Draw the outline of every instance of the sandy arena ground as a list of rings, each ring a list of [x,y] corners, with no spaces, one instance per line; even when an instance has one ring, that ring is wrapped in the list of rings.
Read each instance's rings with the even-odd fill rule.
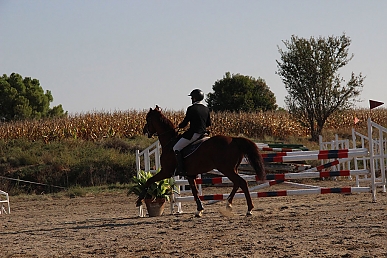
[[[1,257],[387,257],[387,194],[378,191],[376,203],[371,203],[371,194],[367,193],[343,195],[339,194],[311,195],[307,196],[260,198],[253,199],[255,205],[254,216],[246,217],[246,203],[244,199],[235,200],[233,212],[229,214],[225,209],[225,201],[206,206],[203,218],[194,218],[195,203],[183,203],[184,213],[171,215],[168,206],[163,216],[152,218],[140,218],[134,204],[135,196],[127,197],[125,192],[101,194],[74,198],[46,196],[10,197],[11,207],[11,214],[0,214]],[[210,187],[204,189],[204,194],[219,193],[229,193],[229,187]],[[330,180],[331,185],[336,184]]]

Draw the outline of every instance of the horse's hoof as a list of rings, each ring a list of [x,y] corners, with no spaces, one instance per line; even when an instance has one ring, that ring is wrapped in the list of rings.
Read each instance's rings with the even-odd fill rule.
[[[253,216],[253,215],[252,211],[247,211],[246,216],[248,217]]]
[[[232,211],[232,204],[228,203],[227,202],[226,208],[228,211]]]
[[[202,217],[204,210],[200,210],[202,211],[196,211],[195,216],[196,217]]]

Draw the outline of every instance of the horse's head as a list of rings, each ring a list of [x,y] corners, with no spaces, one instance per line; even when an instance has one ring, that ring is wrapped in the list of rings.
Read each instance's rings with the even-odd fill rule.
[[[165,138],[164,134],[172,137],[176,136],[176,131],[175,131],[173,123],[165,116],[161,113],[161,111],[160,107],[156,105],[157,106],[153,110],[151,107],[146,116],[146,123],[143,129],[143,133],[148,135],[149,138],[156,134],[159,136],[163,135],[164,139]]]
[[[155,125],[156,119],[159,120],[160,120],[161,110],[156,104],[156,108],[154,109],[152,109],[151,107],[146,116],[146,123],[143,129],[143,134],[147,134],[148,138],[152,138],[153,135],[157,133],[157,131]]]

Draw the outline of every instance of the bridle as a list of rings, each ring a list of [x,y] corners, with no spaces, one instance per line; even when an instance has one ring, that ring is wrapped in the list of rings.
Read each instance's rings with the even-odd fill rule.
[[[149,126],[150,121],[149,123],[148,119],[146,119],[146,123],[143,129],[143,133],[147,135],[149,137],[147,138],[152,138],[154,134],[155,135],[157,136],[157,132],[152,133],[151,131],[150,133]]]

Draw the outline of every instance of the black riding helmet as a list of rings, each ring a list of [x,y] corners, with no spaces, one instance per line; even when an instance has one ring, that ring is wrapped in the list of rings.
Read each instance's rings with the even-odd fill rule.
[[[196,101],[200,101],[204,99],[204,93],[199,89],[195,89],[187,96],[189,96],[193,97]]]

